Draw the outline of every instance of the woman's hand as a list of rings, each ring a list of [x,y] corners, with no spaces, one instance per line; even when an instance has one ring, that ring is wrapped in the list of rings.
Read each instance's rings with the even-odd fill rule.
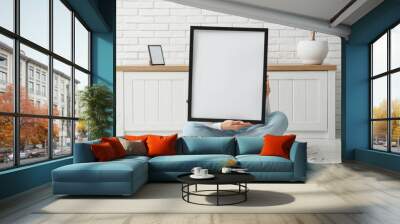
[[[243,128],[244,128],[248,127],[252,125],[250,122],[246,122],[234,120],[224,120],[226,121],[222,122],[221,127],[222,130],[230,130],[237,131]]]
[[[269,81],[267,78],[266,85],[266,96],[269,96],[271,92]]]

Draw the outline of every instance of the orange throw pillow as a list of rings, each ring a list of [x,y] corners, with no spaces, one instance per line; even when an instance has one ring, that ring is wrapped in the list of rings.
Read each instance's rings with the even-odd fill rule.
[[[96,159],[96,160],[101,162],[113,160],[117,158],[117,157],[113,148],[111,144],[107,142],[102,142],[104,143],[94,144],[91,145],[91,149]]]
[[[146,142],[147,139],[149,135],[134,136],[132,135],[126,135],[123,137],[127,140],[132,141],[136,141],[140,140],[141,141]]]
[[[126,151],[121,143],[118,138],[114,137],[103,137],[101,140],[101,142],[106,142],[110,144],[114,150],[115,154],[117,157],[118,158],[125,157],[126,155]]]
[[[161,136],[151,135],[147,137],[147,141],[146,141],[148,149],[148,156],[152,157],[166,155],[175,155],[176,153],[176,148],[177,134],[170,136]]]
[[[265,135],[264,138],[264,144],[262,149],[260,153],[260,155],[265,156],[278,156],[283,157],[287,159],[290,159],[290,150],[293,143],[295,141],[296,135],[275,136],[273,135]]]

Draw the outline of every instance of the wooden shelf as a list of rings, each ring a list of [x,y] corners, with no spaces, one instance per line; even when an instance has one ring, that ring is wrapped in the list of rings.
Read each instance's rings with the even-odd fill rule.
[[[147,65],[135,65],[133,66],[117,66],[117,72],[188,72],[188,66],[184,65],[164,65],[166,66],[158,65],[153,66]]]
[[[133,65],[131,66],[117,66],[117,72],[188,72],[188,65],[164,65],[166,66],[159,65],[155,66],[145,65]],[[268,71],[324,71],[336,71],[336,65],[322,64],[324,65],[309,65],[295,64],[287,65],[281,64],[277,65],[268,65]]]

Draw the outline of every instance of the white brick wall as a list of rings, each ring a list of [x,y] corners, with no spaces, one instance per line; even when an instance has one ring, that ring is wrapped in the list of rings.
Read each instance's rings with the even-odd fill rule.
[[[147,44],[162,44],[166,63],[169,64],[188,64],[189,40],[189,26],[194,25],[222,26],[243,27],[264,27],[269,28],[268,64],[295,64],[300,62],[296,55],[296,45],[298,41],[308,38],[309,31],[294,28],[255,20],[211,11],[195,8],[161,0],[117,0],[117,65],[127,65],[148,64],[149,60],[147,49]],[[340,136],[341,122],[341,66],[341,42],[340,38],[335,36],[317,33],[316,39],[327,40],[329,44],[329,53],[324,63],[335,64],[339,67],[336,75],[336,116],[337,136]]]

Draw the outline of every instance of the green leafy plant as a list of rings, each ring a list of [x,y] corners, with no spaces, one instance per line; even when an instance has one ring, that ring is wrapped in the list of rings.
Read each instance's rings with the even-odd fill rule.
[[[82,118],[88,129],[89,139],[95,139],[111,135],[107,131],[112,125],[112,117],[113,99],[113,95],[109,88],[104,85],[100,84],[96,84],[85,88],[80,94],[80,100],[79,105],[82,111]]]

